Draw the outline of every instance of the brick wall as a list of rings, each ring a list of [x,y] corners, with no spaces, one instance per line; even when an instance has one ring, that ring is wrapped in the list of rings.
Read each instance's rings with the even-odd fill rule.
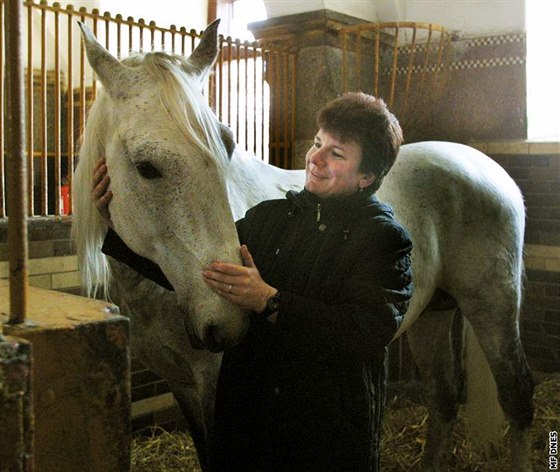
[[[534,370],[545,372],[560,371],[560,143],[499,142],[497,143],[477,143],[473,145],[489,155],[503,167],[514,179],[519,186],[524,196],[527,215],[525,241],[525,256],[526,280],[522,313],[522,340],[531,365]]]
[[[29,284],[36,287],[75,293],[79,293],[80,282],[75,251],[70,238],[71,218],[65,217],[63,218],[33,218],[29,220],[28,229],[29,262],[28,266],[29,276]],[[0,220],[0,279],[8,279],[8,237],[7,220]]]

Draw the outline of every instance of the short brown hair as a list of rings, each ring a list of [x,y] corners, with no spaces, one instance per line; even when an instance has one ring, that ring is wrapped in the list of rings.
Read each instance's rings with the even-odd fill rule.
[[[366,172],[371,172],[377,176],[375,182],[364,190],[369,193],[374,193],[380,186],[383,179],[394,163],[403,139],[402,130],[396,117],[388,110],[387,106],[383,100],[361,92],[349,92],[332,101],[319,111],[317,118],[318,127],[344,142],[349,141],[356,141],[362,148],[362,160],[359,171]]]

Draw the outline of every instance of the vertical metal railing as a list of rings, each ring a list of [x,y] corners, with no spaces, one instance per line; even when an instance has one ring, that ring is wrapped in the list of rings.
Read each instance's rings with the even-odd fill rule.
[[[446,85],[451,53],[451,35],[443,26],[425,23],[407,22],[392,22],[355,25],[341,29],[343,49],[343,87],[345,91],[361,90],[383,98],[404,126],[418,126],[421,120],[425,120],[438,102]]]
[[[124,58],[131,52],[164,51],[189,56],[198,43],[201,33],[173,25],[164,29],[153,22],[92,10],[42,1],[24,0],[24,36],[27,42],[25,63],[26,103],[26,156],[29,172],[26,186],[28,194],[27,216],[48,216],[61,217],[72,213],[71,188],[76,156],[76,148],[86,123],[87,113],[97,93],[95,77],[89,66],[76,22],[80,20],[90,28],[102,44],[118,58]],[[205,93],[219,120],[231,127],[239,146],[274,164],[288,168],[292,166],[295,129],[295,55],[275,50],[256,42],[245,42],[220,36],[220,54],[214,70],[205,89]],[[0,157],[0,218],[7,217],[5,163]],[[4,63],[0,69],[0,88],[4,82]],[[0,127],[0,148],[4,150],[4,135]],[[0,109],[3,109],[4,94],[0,92]]]
[[[10,0],[5,3],[5,11],[2,18],[6,41],[4,51],[6,64],[10,64],[9,70],[5,73],[7,97],[6,101],[7,161],[9,174],[8,187],[10,194],[10,203],[12,210],[8,228],[9,260],[10,302],[9,324],[24,324],[27,314],[28,290],[28,263],[26,186],[25,137],[24,77],[23,36],[23,10],[18,0]]]

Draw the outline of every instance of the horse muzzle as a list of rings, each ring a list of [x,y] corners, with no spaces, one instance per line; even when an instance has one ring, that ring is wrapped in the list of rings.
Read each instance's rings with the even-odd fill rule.
[[[240,325],[235,327],[231,326],[226,326],[210,321],[206,323],[198,330],[188,326],[188,317],[184,318],[185,331],[187,332],[190,341],[193,348],[199,350],[207,350],[214,353],[218,353],[233,347],[239,343],[247,331],[248,325],[248,316],[244,316],[243,319],[238,321]]]

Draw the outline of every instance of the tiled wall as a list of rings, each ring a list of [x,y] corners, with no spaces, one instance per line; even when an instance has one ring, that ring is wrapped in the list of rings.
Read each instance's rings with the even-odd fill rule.
[[[497,161],[514,179],[519,186],[524,196],[526,207],[525,257],[526,281],[522,314],[522,332],[523,342],[532,367],[536,370],[547,372],[560,371],[560,143],[531,143],[514,141],[510,142],[477,143],[473,145]]]
[[[491,141],[515,139],[525,139],[527,126],[526,113],[526,42],[524,33],[513,33],[493,36],[455,39],[452,43],[452,54],[446,88],[441,99],[433,108],[430,119],[418,128],[405,130],[405,140],[409,142],[438,139],[465,143],[472,141]]]
[[[80,284],[76,256],[70,237],[71,220],[67,218],[52,219],[48,218],[33,218],[28,221],[28,238],[29,258],[28,269],[30,285],[41,288],[78,293]],[[0,220],[0,279],[8,278],[8,232],[6,220]]]

